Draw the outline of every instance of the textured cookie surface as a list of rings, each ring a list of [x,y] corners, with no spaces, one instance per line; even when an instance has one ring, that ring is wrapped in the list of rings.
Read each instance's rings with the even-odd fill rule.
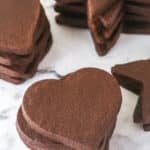
[[[17,0],[4,0],[6,1],[1,1],[0,8],[0,30],[1,34],[0,35],[0,49],[3,51],[8,51],[9,53],[10,49],[12,53],[21,54],[26,54],[30,53],[30,48],[31,48],[34,41],[34,33],[36,29],[37,24],[39,19],[40,13],[40,4],[38,0],[27,0],[23,1]]]
[[[111,125],[115,119],[119,110],[121,102],[121,95],[120,90],[116,81],[112,76],[105,72],[98,69],[86,68],[78,71],[67,76],[60,80],[47,80],[39,82],[31,86],[27,91],[24,97],[22,108],[23,114],[25,118],[32,128],[33,128],[38,132],[58,142],[60,142],[70,147],[78,149],[94,149],[98,148],[99,143],[101,139],[106,134],[108,129]]]

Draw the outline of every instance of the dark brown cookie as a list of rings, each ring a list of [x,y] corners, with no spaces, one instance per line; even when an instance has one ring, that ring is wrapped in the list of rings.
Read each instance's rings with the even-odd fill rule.
[[[9,82],[16,84],[18,84],[22,83],[29,78],[30,78],[36,73],[39,62],[37,60],[42,59],[40,58],[45,57],[43,56],[47,54],[46,53],[49,49],[51,44],[51,40],[49,40],[49,42],[47,44],[46,52],[37,57],[36,59],[36,63],[32,63],[31,66],[30,65],[26,73],[22,74],[16,73],[18,72],[13,72],[13,75],[17,76],[15,77],[11,77],[10,75],[6,75],[9,73],[4,74],[0,73],[0,79],[2,79]],[[11,71],[13,70],[8,70]]]
[[[54,7],[55,11],[60,13],[60,14],[56,16],[56,22],[61,25],[63,25],[75,27],[81,28],[85,28],[89,27],[87,25],[86,6],[86,0],[66,0],[68,1],[62,0],[56,0],[56,3]]]
[[[150,23],[150,18],[147,17],[134,14],[126,13],[125,17],[124,18],[125,22],[141,22],[141,24],[144,23]]]
[[[37,51],[35,55],[35,59],[34,57],[33,62],[26,67],[22,69],[21,67],[20,70],[14,70],[5,66],[0,65],[0,74],[4,75],[1,77],[3,78],[0,79],[6,79],[3,77],[5,74],[7,78],[7,80],[5,80],[13,83],[18,84],[33,76],[36,73],[38,65],[42,58],[45,56],[49,49],[52,43],[52,39],[51,35],[49,31],[49,29],[48,27],[46,31],[45,29],[45,32],[42,38],[41,39],[41,43],[40,41],[38,45],[37,46]]]
[[[44,11],[41,7],[41,16],[39,20],[37,31],[36,31],[38,35],[36,36],[38,37],[36,41],[35,45],[33,45],[32,52],[31,54],[25,55],[18,55],[11,53],[6,53],[0,52],[0,64],[2,64],[8,66],[16,66],[21,68],[26,65],[27,65],[32,62],[35,54],[36,49],[35,48],[38,43],[40,38],[41,38],[41,34],[44,32],[45,28],[46,25],[47,27],[49,23],[44,13]]]
[[[86,68],[78,71],[67,76],[60,80],[47,80],[39,82],[31,86],[27,91],[24,97],[22,108],[24,118],[28,123],[34,130],[42,135],[46,136],[57,142],[61,143],[75,149],[96,149],[99,147],[99,143],[108,133],[108,129],[113,126],[113,124],[116,120],[117,115],[120,108],[121,100],[121,93],[117,83],[112,76],[105,72],[101,70],[93,68]]]
[[[127,22],[127,20],[124,24],[123,32],[125,33],[132,34],[150,34],[150,23],[147,23],[139,21],[140,22],[136,21],[132,22]]]
[[[0,79],[10,82],[14,84],[19,84],[23,82],[24,80],[17,78],[13,78],[5,74],[0,73]]]
[[[0,62],[0,65],[2,65],[6,67],[16,71],[19,72],[25,72],[26,68],[30,65],[28,64],[31,64],[36,56],[36,54],[40,51],[38,51],[40,48],[41,43],[43,42],[42,40],[46,37],[46,33],[45,33],[47,29],[47,31],[50,35],[51,34],[49,28],[49,24],[47,19],[45,15],[44,17],[45,21],[42,23],[44,23],[43,25],[43,29],[42,33],[40,30],[39,32],[41,32],[41,34],[39,38],[36,43],[36,45],[34,45],[32,54],[31,54],[27,56],[18,56],[12,55],[14,56],[8,55],[7,54],[7,59],[5,60],[9,59],[11,61],[13,61],[12,64],[7,65]],[[9,58],[9,57],[13,57],[10,59]]]
[[[125,4],[125,9],[127,13],[130,13],[142,16],[147,17],[148,17],[149,20],[150,16],[150,5],[149,7],[145,6],[130,4]]]
[[[77,4],[75,3],[79,4],[80,3],[81,4],[86,3],[87,0],[54,0],[58,3],[67,4]]]
[[[37,56],[42,52],[45,52],[45,50],[47,47],[47,42],[50,36],[50,32],[48,27],[43,34],[42,36],[41,34],[41,38],[39,42],[35,48],[36,48],[35,55],[35,56],[32,62],[27,65],[26,66],[22,66],[22,68],[18,68],[14,66],[13,67],[9,67],[2,65],[0,65],[0,73],[6,74],[7,75],[11,77],[20,78],[25,78],[26,74],[26,70],[29,68],[27,67],[32,65],[30,64],[33,63],[35,64],[36,63],[35,59],[36,57],[36,59],[40,57]]]
[[[118,17],[117,19],[116,17],[116,22],[115,20],[114,24],[112,24],[111,28],[104,28],[101,30],[102,34],[102,37],[105,39],[110,39],[115,31],[119,28],[119,24],[120,25],[122,21],[123,13],[120,13]]]
[[[102,1],[98,2],[96,1],[88,0],[88,24],[94,41],[96,49],[99,55],[105,55],[114,45],[118,39],[121,32],[121,24],[123,16],[122,7],[123,9],[123,1]]]
[[[85,28],[87,28],[88,27],[87,22],[87,21],[86,17],[74,17],[67,15],[68,16],[64,15],[60,14],[61,15],[57,15],[56,18],[55,17],[57,23],[61,25],[66,25],[74,27]]]
[[[54,7],[55,11],[61,13],[65,15],[65,14],[68,15],[68,14],[72,16],[76,16],[81,17],[82,16],[86,17],[86,6],[84,5],[78,4],[74,5],[62,4],[56,3]]]
[[[122,24],[119,24],[118,28],[114,31],[113,35],[108,39],[107,39],[103,42],[99,42],[95,41],[95,43],[94,41],[96,49],[98,54],[102,56],[108,53],[109,50],[115,45],[118,40],[120,36],[120,34],[122,31]],[[97,39],[95,38],[94,38],[92,39]]]
[[[20,109],[17,116],[17,130],[20,136],[23,141],[29,148],[37,150],[36,149],[38,148],[46,150],[51,150],[49,149],[58,150],[70,150],[72,149],[60,143],[54,142],[56,141],[51,141],[48,137],[44,136],[41,135],[35,132],[28,124],[24,118],[22,113],[21,109]]]
[[[124,13],[123,12],[123,2],[122,0],[118,0],[117,2],[116,0],[116,4],[115,2],[112,7],[107,11],[101,15],[100,16],[100,20],[103,27],[109,29],[107,28],[112,28],[114,24],[115,24],[117,20],[122,20],[118,18],[122,18]]]
[[[33,62],[29,65],[26,71],[24,78],[26,79],[31,77],[36,73],[37,69],[38,66],[40,62],[48,52],[50,49],[52,45],[52,38],[51,34],[47,34],[45,39],[44,40],[44,41],[41,46],[42,48],[38,50],[40,50],[40,54],[39,52],[36,57],[35,57]],[[49,33],[49,29],[48,31],[45,31]]]
[[[140,4],[147,5],[150,5],[150,1],[148,0],[125,0],[125,3]]]
[[[139,95],[140,95],[139,99],[135,112],[134,117],[134,121],[142,123],[145,131],[150,130],[150,105],[149,101],[150,95],[150,60],[141,60],[143,61],[139,61],[126,64],[122,65],[118,65],[112,68],[112,72],[122,86],[126,88]]]
[[[35,35],[35,33],[40,15],[41,8],[40,3],[40,2],[36,0],[32,0],[20,1],[16,0],[8,1],[10,0],[5,0],[5,3],[3,0],[0,6],[0,15],[2,18],[5,14],[5,20],[4,18],[3,23],[0,24],[0,30],[1,34],[0,39],[0,47],[1,51],[5,52],[9,52],[17,54],[23,55],[31,53],[31,49],[34,42],[36,38]]]
[[[21,109],[19,109],[17,117],[17,121],[16,126],[17,126],[17,130],[21,138],[26,145],[31,149],[36,149],[34,150],[41,148],[39,149],[50,150],[73,150],[73,149],[55,141],[50,141],[52,140],[48,138],[48,137],[40,135],[41,134],[37,133],[32,129],[31,128],[26,121],[23,116]],[[106,136],[106,138],[100,142],[98,150],[108,150],[109,148],[109,140]],[[113,130],[115,129],[112,129],[109,131]]]

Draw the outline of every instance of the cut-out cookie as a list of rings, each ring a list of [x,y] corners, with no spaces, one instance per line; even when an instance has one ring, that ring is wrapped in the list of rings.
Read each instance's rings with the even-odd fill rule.
[[[22,110],[22,114],[28,125],[34,132],[39,134],[50,139],[56,143],[59,143],[68,147],[71,149],[86,150],[96,150],[105,143],[109,143],[113,130],[115,126],[117,115],[119,111],[122,99],[120,89],[115,79],[109,74],[104,71],[98,69],[92,68],[86,68],[77,71],[66,76],[59,80],[45,80],[34,84],[26,91],[21,109]]]
[[[113,74],[122,86],[135,93],[140,95],[140,96],[135,112],[134,117],[134,121],[138,123],[142,123],[145,131],[150,131],[150,91],[150,60],[140,60],[142,61],[138,61],[126,64],[121,65],[117,65],[111,69]]]

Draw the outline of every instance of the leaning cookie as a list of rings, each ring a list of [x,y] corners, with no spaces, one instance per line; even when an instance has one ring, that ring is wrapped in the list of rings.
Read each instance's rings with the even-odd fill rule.
[[[87,21],[86,17],[74,17],[67,15],[68,16],[64,15],[60,14],[62,15],[58,15],[55,17],[56,21],[59,25],[67,25],[72,27],[87,28],[88,27],[87,22]]]
[[[111,69],[113,74],[121,85],[131,91],[140,96],[138,101],[137,106],[135,110],[134,116],[134,120],[136,123],[140,123],[142,124],[145,131],[150,131],[150,105],[149,101],[150,95],[149,89],[150,85],[150,70],[149,66],[150,64],[150,60],[140,60],[142,61],[138,61],[126,64],[121,65],[117,65]]]
[[[116,1],[99,1],[88,0],[88,5],[87,3],[88,9],[88,25],[91,32],[96,49],[96,50],[99,55],[103,55],[107,54],[117,41],[120,36],[121,30],[122,32],[121,25],[122,27],[123,9],[123,2],[122,0]]]

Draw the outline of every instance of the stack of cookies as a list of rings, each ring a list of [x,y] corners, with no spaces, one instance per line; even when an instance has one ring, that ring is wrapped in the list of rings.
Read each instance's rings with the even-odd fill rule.
[[[22,105],[18,112],[17,121],[17,129],[20,136],[24,143],[31,149],[38,150],[36,149],[45,150],[109,150],[109,142],[114,130],[117,118],[121,103],[121,92],[117,82],[111,75],[102,70],[97,69],[93,68],[84,68],[66,76],[60,80],[46,80],[36,83],[30,87],[25,93]]]
[[[125,20],[124,32],[127,33],[145,34],[150,34],[150,1],[148,0],[126,0],[125,7],[126,11]]]
[[[83,28],[87,28],[87,24],[86,9],[86,0],[56,0],[55,8],[54,6],[55,11],[59,13],[56,17],[56,21],[58,24],[71,26]]]
[[[47,19],[44,11],[38,0],[20,0],[22,1],[14,0],[7,0],[1,1],[0,8],[0,78],[16,84],[18,84],[33,76],[37,69],[38,64],[48,51],[52,43],[52,39],[50,31],[49,23]]]
[[[87,8],[88,16],[88,24],[91,31],[92,36],[95,44],[96,49],[99,55],[105,55],[114,45],[117,41],[120,36],[120,34],[122,31],[122,27],[123,9],[123,0],[99,0],[101,1],[93,0],[88,0]]]

